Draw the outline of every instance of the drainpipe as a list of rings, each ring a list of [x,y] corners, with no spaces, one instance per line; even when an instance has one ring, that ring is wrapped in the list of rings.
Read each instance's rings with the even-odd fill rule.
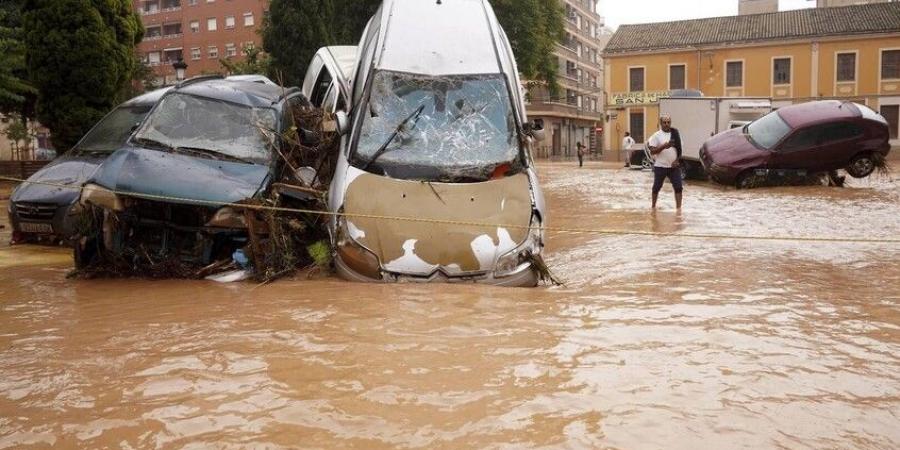
[[[701,78],[702,54],[701,49],[698,45],[697,50],[697,90],[703,92]]]
[[[819,97],[819,85],[818,87],[819,79],[819,43],[814,41],[811,45],[812,56],[811,57],[811,63],[812,67],[811,74],[811,88],[810,97],[817,98]]]

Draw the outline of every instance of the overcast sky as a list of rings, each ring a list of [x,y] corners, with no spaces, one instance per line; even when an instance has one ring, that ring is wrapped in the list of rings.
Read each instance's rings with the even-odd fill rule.
[[[614,29],[619,25],[623,24],[656,22],[719,16],[736,15],[738,11],[738,0],[600,0],[600,14],[606,18],[606,24]],[[815,0],[780,0],[780,10],[798,9],[815,5]]]

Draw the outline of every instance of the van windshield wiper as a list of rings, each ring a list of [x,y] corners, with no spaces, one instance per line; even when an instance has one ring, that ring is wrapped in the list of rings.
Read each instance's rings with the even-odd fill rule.
[[[226,160],[248,164],[254,164],[254,162],[247,159],[213,150],[199,147],[179,146],[172,149],[176,152],[199,154],[219,160]]]
[[[383,143],[362,168],[363,171],[367,171],[370,166],[387,151],[387,149],[391,142],[395,139],[397,135],[405,126],[409,122],[414,119],[413,126],[418,122],[418,120],[425,108],[425,104],[422,104],[408,116],[396,127],[387,140]]]
[[[135,142],[147,147],[161,149],[170,151],[174,148],[170,145],[160,141],[149,138],[135,137],[134,140]]]

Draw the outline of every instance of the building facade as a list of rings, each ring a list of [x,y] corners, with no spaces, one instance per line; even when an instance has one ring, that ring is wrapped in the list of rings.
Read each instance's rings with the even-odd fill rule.
[[[606,106],[607,123],[605,137],[608,148],[620,150],[624,132],[630,131],[636,141],[642,142],[658,128],[658,98],[678,89],[695,89],[707,96],[770,97],[776,107],[819,99],[843,99],[864,103],[882,114],[890,123],[892,145],[900,145],[898,118],[900,114],[900,2],[820,9],[808,9],[767,14],[727,17],[641,25],[622,25],[605,49],[606,84],[610,96]],[[611,151],[608,159],[621,159],[621,151]],[[675,117],[672,124],[677,127],[680,118]]]
[[[576,156],[577,143],[581,141],[594,155],[602,151],[602,140],[597,130],[602,124],[604,99],[601,51],[611,35],[605,27],[602,17],[597,12],[597,0],[564,0],[566,37],[562,43],[558,43],[554,53],[559,62],[558,82],[560,91],[555,95],[551,95],[545,86],[535,83],[528,83],[527,110],[530,119],[543,118],[547,137],[538,147],[534,156],[544,158],[563,158]]]
[[[778,12],[778,0],[739,0],[739,15],[759,14],[766,13]]]
[[[261,46],[261,37],[258,32],[268,9],[268,0],[134,0],[134,9],[141,17],[146,32],[138,48],[142,61],[154,70],[161,84],[172,84],[176,74],[171,64],[182,58],[187,65],[186,77],[222,71],[219,60],[229,58],[242,59],[244,46]]]

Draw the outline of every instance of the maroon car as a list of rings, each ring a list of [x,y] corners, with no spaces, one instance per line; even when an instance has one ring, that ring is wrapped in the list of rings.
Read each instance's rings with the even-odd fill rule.
[[[868,107],[856,103],[828,100],[811,102],[784,107],[742,127],[723,132],[709,139],[700,150],[701,163],[714,181],[743,188],[750,187],[771,176],[805,175],[842,169],[855,178],[862,178],[870,175],[879,165],[890,150],[888,122]]]

